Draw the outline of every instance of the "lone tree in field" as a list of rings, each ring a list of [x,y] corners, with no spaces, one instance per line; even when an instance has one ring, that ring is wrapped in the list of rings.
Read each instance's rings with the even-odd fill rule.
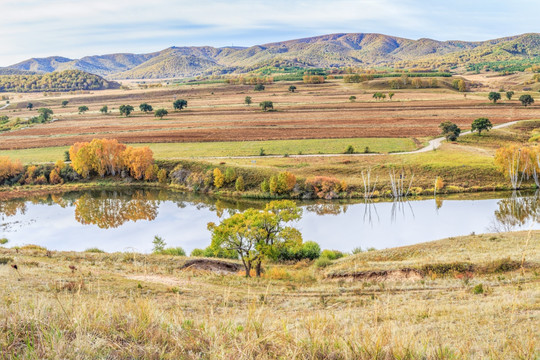
[[[273,109],[273,102],[271,101],[264,101],[259,104],[259,105],[263,111],[268,111],[269,109]]]
[[[291,92],[292,92],[294,93],[297,88],[295,87],[297,86],[291,85],[290,85],[288,89],[290,93]]]
[[[252,102],[252,98],[250,96],[246,96],[244,102],[246,104],[249,106]]]
[[[119,111],[121,115],[125,115],[127,117],[134,111],[134,107],[130,105],[122,105],[119,107]]]
[[[265,210],[259,210],[251,208],[241,213],[237,213],[224,220],[218,225],[209,222],[208,228],[212,233],[212,240],[211,247],[217,249],[234,250],[240,255],[245,271],[245,277],[251,277],[251,269],[255,269],[256,276],[260,277],[262,273],[262,262],[266,259],[275,260],[281,251],[285,249],[296,248],[302,244],[302,235],[296,228],[284,225],[301,219],[302,209],[297,207],[295,203],[289,200],[273,201],[267,204]]]
[[[485,130],[485,131],[489,131],[493,126],[489,119],[485,118],[476,118],[478,119],[474,120],[471,126],[471,132],[478,131],[478,134],[481,135],[481,132]]]
[[[141,103],[139,107],[140,111],[147,113],[153,111],[153,107],[150,105],[146,103]]]
[[[41,117],[42,122],[44,122],[48,121],[53,113],[53,112],[51,109],[47,108],[41,108],[37,110],[40,115],[40,119]]]
[[[84,106],[79,106],[78,109],[79,114],[83,114],[90,109],[87,106],[83,105]]]
[[[448,141],[456,141],[459,136],[461,132],[461,129],[455,124],[449,121],[445,121],[447,122],[442,122],[439,126],[442,132],[442,134],[447,140]]]
[[[506,98],[510,101],[512,98],[514,94],[514,91],[507,91],[506,94]]]
[[[534,103],[534,99],[531,95],[527,94],[520,96],[519,100],[522,104],[523,106],[527,106],[532,104]]]
[[[32,103],[28,103],[26,107],[27,109],[32,110],[33,108],[33,104]]]
[[[356,98],[357,100],[356,96],[353,95],[349,97],[349,101],[351,102],[355,102]]]
[[[62,100],[62,104],[61,102],[63,108],[65,108],[69,102],[70,101],[65,100],[63,102]]]
[[[254,90],[257,91],[263,91],[265,90],[265,86],[262,84],[257,84],[256,86],[255,84]]]
[[[388,96],[391,101],[392,99],[395,94],[394,92],[390,92],[389,91]]]
[[[173,106],[174,110],[181,110],[188,105],[187,101],[183,99],[179,99],[173,102]]]
[[[106,106],[103,106],[100,110],[101,113],[103,114],[107,114],[108,112],[108,106],[104,105]]]
[[[159,117],[161,119],[168,114],[168,111],[165,109],[157,109],[156,111],[155,109],[154,115],[155,117]]]
[[[501,99],[501,96],[499,92],[491,92],[488,94],[488,98],[491,102],[492,100],[494,104],[499,100]]]

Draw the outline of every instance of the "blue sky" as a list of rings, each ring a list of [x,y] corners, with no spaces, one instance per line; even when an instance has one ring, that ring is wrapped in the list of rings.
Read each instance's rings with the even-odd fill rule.
[[[56,55],[74,58],[90,55],[124,52],[142,53],[156,51],[172,46],[210,45],[215,46],[245,46],[338,32],[373,32],[415,39],[425,37],[441,40],[482,40],[530,32],[540,32],[540,23],[537,19],[540,9],[540,0],[491,1],[389,0],[275,0],[271,1],[249,0],[6,0],[0,0],[0,47],[0,66],[6,66],[31,57],[42,57]]]

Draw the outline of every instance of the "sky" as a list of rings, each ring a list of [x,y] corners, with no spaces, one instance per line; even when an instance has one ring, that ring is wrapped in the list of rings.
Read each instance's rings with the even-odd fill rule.
[[[32,57],[61,56],[71,58],[120,52],[143,53],[158,51],[171,46],[247,46],[333,33],[360,32],[379,33],[413,39],[428,38],[439,40],[484,40],[532,32],[540,32],[540,23],[537,18],[540,11],[540,0],[514,0],[510,1],[490,0],[454,0],[450,1],[432,0],[210,0],[0,0],[0,66],[7,66]]]

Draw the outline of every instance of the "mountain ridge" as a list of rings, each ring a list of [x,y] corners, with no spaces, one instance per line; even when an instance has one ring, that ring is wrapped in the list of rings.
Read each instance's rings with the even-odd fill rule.
[[[362,67],[385,66],[420,66],[436,68],[438,66],[461,66],[467,62],[504,61],[519,59],[534,59],[540,55],[540,33],[527,33],[483,41],[470,41],[452,40],[442,41],[425,38],[415,40],[375,33],[336,33],[243,47],[181,46],[173,46],[156,52],[143,54],[123,53],[88,56],[77,59],[54,56],[43,58],[32,58],[0,69],[10,69],[14,71],[49,72],[67,70],[80,70],[113,79],[133,79],[172,78],[214,74],[241,73],[276,64],[294,64],[301,67],[340,67],[349,66]]]

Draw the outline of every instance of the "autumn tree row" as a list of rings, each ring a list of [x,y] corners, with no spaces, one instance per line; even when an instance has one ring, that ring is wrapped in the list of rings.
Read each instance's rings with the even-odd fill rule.
[[[123,171],[127,171],[133,178],[138,179],[152,180],[159,176],[157,166],[154,165],[153,152],[147,147],[136,148],[122,144],[114,139],[95,139],[90,142],[82,142],[76,143],[69,149],[69,153],[73,169],[84,178],[88,178],[92,174],[96,174],[102,177],[106,175],[115,175],[119,174]]]

